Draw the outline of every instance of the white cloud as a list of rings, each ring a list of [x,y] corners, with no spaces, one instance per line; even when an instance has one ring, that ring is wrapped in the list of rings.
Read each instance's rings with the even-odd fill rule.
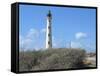
[[[76,39],[84,38],[87,37],[87,34],[82,32],[79,32],[75,34]]]
[[[63,41],[61,39],[57,38],[56,39],[53,35],[52,37],[52,44],[53,48],[59,48],[63,47],[63,43],[62,45]]]
[[[26,50],[30,49],[28,50],[34,49],[38,49],[43,48],[43,44],[42,46],[40,45],[41,43],[38,39],[42,38],[40,37],[44,35],[41,35],[46,32],[46,29],[44,28],[40,30],[39,30],[32,28],[28,30],[26,34],[22,36],[21,34],[20,37],[20,48]]]
[[[43,28],[43,30],[42,28],[40,32],[42,33],[46,33],[46,28]]]
[[[57,47],[57,43],[54,36],[52,36],[52,44],[53,48],[56,48]]]
[[[52,45],[54,48],[57,47],[57,43],[54,36],[52,36]]]
[[[38,30],[31,28],[33,29],[30,29],[26,36],[26,37],[30,37],[28,38],[35,36],[39,36],[39,34]]]
[[[57,44],[55,43],[53,43],[53,47],[56,48],[57,46]]]
[[[23,46],[24,42],[24,40],[22,36],[20,34],[19,38],[19,42],[20,46]]]
[[[27,50],[32,42],[32,40],[30,38],[26,37],[24,37],[20,35],[20,49]]]
[[[72,47],[70,48],[80,48],[81,46],[81,44],[77,42],[71,42],[70,46]]]
[[[30,49],[31,48],[35,48],[35,45],[32,45],[36,43],[36,39],[37,39],[39,35],[39,31],[35,29],[31,28],[26,34],[25,36],[20,35],[20,48],[26,50]],[[32,46],[34,47],[31,47]]]

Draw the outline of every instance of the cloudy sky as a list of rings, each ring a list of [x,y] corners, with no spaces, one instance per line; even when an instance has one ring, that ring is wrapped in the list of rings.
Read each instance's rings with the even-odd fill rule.
[[[46,21],[48,10],[51,10],[52,16],[52,38],[53,48],[64,48],[68,47],[79,48],[83,48],[89,51],[95,51],[95,43],[96,37],[95,39],[96,31],[96,20],[95,22],[96,14],[96,10],[94,9],[79,8],[63,7],[64,8],[58,7],[45,6],[28,5],[20,5],[19,12],[19,23],[20,29],[19,33],[20,37],[20,49],[28,50],[45,48],[46,30]]]

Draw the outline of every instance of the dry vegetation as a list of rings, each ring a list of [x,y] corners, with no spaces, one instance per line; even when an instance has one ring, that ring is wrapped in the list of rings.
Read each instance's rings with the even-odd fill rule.
[[[83,61],[85,60],[86,54],[85,50],[81,49],[64,49],[61,48],[57,49],[49,49],[42,51],[44,50],[40,51],[42,50],[37,51],[33,50],[35,51],[20,52],[19,55],[19,70],[22,71],[29,71],[44,70],[59,69],[63,69],[78,68],[84,68],[88,66],[89,65],[84,64]]]

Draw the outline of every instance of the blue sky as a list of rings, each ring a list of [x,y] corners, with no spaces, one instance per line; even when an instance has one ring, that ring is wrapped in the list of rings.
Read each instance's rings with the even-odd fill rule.
[[[20,32],[19,30],[20,38],[20,49],[23,49],[28,50],[45,48],[46,30],[46,24],[47,14],[49,10],[51,10],[52,16],[52,38],[53,48],[67,48],[71,46],[71,47],[76,48],[83,48],[89,51],[95,51],[95,44],[96,36],[95,38],[96,32],[96,20],[95,22],[96,14],[96,10],[94,9],[79,8],[59,7],[45,6],[27,5],[20,5],[19,14],[19,24]]]

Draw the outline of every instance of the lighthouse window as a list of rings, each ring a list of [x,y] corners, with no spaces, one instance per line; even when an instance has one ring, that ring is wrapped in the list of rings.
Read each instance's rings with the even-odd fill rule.
[[[50,29],[50,26],[47,28]]]
[[[50,34],[47,35],[50,36]]]
[[[48,41],[48,44],[50,44],[50,41]]]

